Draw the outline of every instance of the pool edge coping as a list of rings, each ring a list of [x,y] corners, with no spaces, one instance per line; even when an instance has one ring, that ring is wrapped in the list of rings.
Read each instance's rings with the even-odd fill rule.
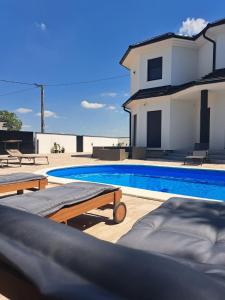
[[[159,164],[156,165],[136,163],[130,163],[128,164],[119,162],[95,164],[95,163],[77,165],[65,166],[60,166],[42,169],[35,172],[35,174],[40,174],[48,177],[49,183],[58,184],[64,184],[74,182],[88,182],[80,180],[73,179],[69,179],[52,176],[48,176],[47,172],[59,169],[72,168],[78,167],[99,166],[122,165],[137,165],[154,167],[163,167],[187,169],[214,171],[221,171],[225,172],[225,170],[221,169],[212,169],[204,167],[199,168],[183,165],[185,166],[167,166]],[[110,184],[110,185],[121,188],[123,194],[126,195],[155,201],[164,202],[171,198],[179,198],[201,200],[211,201],[215,201],[224,202],[223,200],[214,199],[198,197],[188,196],[179,194],[165,193],[167,192],[152,191],[148,190],[129,187],[125,186],[121,186]],[[97,184],[103,184],[102,182]],[[97,183],[96,181],[92,183]],[[92,181],[87,181],[90,182]]]

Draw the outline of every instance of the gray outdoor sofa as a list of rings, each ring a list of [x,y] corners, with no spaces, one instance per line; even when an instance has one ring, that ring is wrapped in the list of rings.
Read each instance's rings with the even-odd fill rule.
[[[97,158],[101,160],[119,161],[127,159],[129,155],[129,151],[126,151],[126,148],[107,147],[93,147],[93,151],[92,156],[93,158]]]
[[[136,223],[132,229],[115,244],[99,240],[67,226],[62,225],[26,212],[9,207],[0,205],[0,292],[12,299],[136,299],[173,300],[224,300],[225,296],[225,203],[174,198],[168,201]]]

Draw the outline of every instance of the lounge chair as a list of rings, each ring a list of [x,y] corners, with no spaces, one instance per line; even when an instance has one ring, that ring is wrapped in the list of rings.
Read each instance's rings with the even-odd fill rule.
[[[207,157],[208,153],[208,151],[204,150],[197,150],[193,151],[192,155],[189,155],[185,157],[184,162],[184,166],[188,160],[196,161],[200,161],[201,166],[205,161]]]
[[[10,156],[11,157],[17,158],[19,161],[21,167],[22,161],[23,159],[32,160],[33,164],[36,164],[36,159],[46,159],[48,165],[49,163],[48,157],[47,155],[37,154],[25,154],[21,153],[18,149],[8,149],[6,150],[7,152]]]
[[[22,194],[24,190],[37,188],[35,189],[45,189],[45,188],[48,183],[48,181],[46,177],[42,175],[39,175],[31,173],[17,173],[13,174],[5,175],[0,175],[0,193],[4,193],[13,191],[17,191],[17,194]]]
[[[27,300],[34,299],[86,299],[90,300],[97,299],[117,299],[192,300],[224,300],[225,291],[224,272],[224,243],[214,243],[207,235],[212,235],[220,229],[220,233],[224,235],[224,218],[219,217],[220,222],[216,223],[216,217],[221,215],[211,210],[202,210],[198,213],[194,206],[195,201],[192,200],[193,212],[201,218],[192,218],[188,223],[192,225],[189,230],[191,241],[184,236],[180,234],[187,223],[189,214],[185,216],[186,207],[182,214],[182,218],[178,218],[179,210],[174,209],[175,217],[164,207],[161,211],[157,210],[152,214],[152,218],[143,219],[139,228],[134,229],[137,239],[133,238],[128,247],[99,240],[75,229],[51,221],[23,211],[0,205],[0,293],[11,299]],[[169,228],[169,218],[166,225],[171,231],[163,230],[163,222],[167,215],[173,222]],[[194,266],[191,262],[193,257],[197,259],[200,255],[204,262]],[[143,252],[144,241],[148,242],[149,250]],[[203,239],[195,239],[200,230],[204,235]],[[172,245],[176,250],[171,256],[169,249]],[[207,251],[203,259],[206,242],[211,255]],[[168,255],[158,253],[164,249],[168,249]],[[191,247],[196,249],[189,257],[188,253]],[[161,229],[161,236],[157,235],[157,229]],[[186,254],[186,258],[182,259],[181,253]],[[211,259],[210,265],[206,263]]]
[[[15,161],[15,158],[11,157],[10,157],[7,155],[0,155],[0,166],[3,167],[5,163],[8,167],[9,161]]]
[[[0,204],[23,210],[40,216],[49,218],[57,222],[67,223],[68,220],[94,209],[101,207],[110,203],[113,203],[113,219],[115,223],[119,223],[123,221],[126,215],[126,207],[124,203],[120,201],[122,194],[120,189],[112,186],[92,183],[80,182],[75,182],[47,189],[43,191],[38,191],[34,193],[28,193],[23,195],[7,197],[3,199],[0,199]]]

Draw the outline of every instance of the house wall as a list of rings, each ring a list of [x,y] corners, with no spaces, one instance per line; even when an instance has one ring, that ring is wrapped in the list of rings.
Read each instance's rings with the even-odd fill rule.
[[[222,92],[213,92],[209,93],[209,104],[208,104],[210,108],[210,149],[213,150],[223,150],[225,147],[225,113],[224,115],[225,109],[225,92],[220,91]]]
[[[196,80],[198,76],[197,73],[197,63],[198,53],[196,48],[190,47],[177,46],[173,46],[172,51],[172,60],[171,81],[171,85],[177,85],[185,83],[191,81]]]
[[[132,106],[132,128],[131,133],[132,131],[131,137],[132,145],[133,143],[133,115],[137,113],[137,121],[136,142],[136,146],[141,147],[147,147],[147,112],[150,111],[162,110],[162,144],[160,149],[166,150],[170,148],[170,129],[169,131],[170,125],[170,97],[156,97],[158,98],[147,99],[138,101],[138,103]]]
[[[171,120],[170,127],[171,134],[170,145],[170,150],[183,150],[192,149],[195,142],[196,134],[196,129],[195,116],[196,118],[195,109],[195,100],[193,99],[188,100],[178,99],[172,99],[171,102],[171,107],[170,111],[171,115],[170,120]]]
[[[171,82],[171,47],[170,43],[163,42],[152,45],[149,45],[145,47],[139,49],[132,61],[131,76],[131,94],[133,94],[140,89],[144,89],[166,85],[169,85]],[[162,79],[159,80],[147,81],[147,61],[157,57],[162,57],[163,60]]]
[[[136,55],[134,61],[133,59],[132,69],[130,71],[130,80],[131,87],[130,85],[131,95],[132,95],[137,91],[140,89],[140,67],[139,69],[140,61],[140,55]]]
[[[216,69],[225,68],[225,27],[224,30],[219,33],[216,38],[217,47],[216,50]]]
[[[44,133],[46,134],[36,133],[36,139],[35,137],[36,143],[35,141],[36,147],[36,152],[39,153],[51,153],[51,149],[53,146],[53,145],[55,142],[61,146],[63,146],[65,148],[65,152],[70,153],[75,153],[76,151],[76,136],[74,135],[54,134],[50,134]]]
[[[134,54],[130,62],[132,67],[130,71],[131,77],[131,94],[133,94],[140,89],[144,89],[168,85],[178,85],[189,81],[196,80],[198,76],[198,70],[197,66],[198,52],[196,45],[192,43],[188,42],[187,44],[170,41],[165,41],[154,44],[146,46],[137,50],[135,56]],[[162,75],[162,79],[159,80],[147,81],[147,60],[162,56],[163,62]]]
[[[198,77],[201,78],[206,75],[212,72],[213,54],[213,47],[211,42],[205,40],[201,46],[199,46],[198,55]]]
[[[213,44],[202,36],[194,41],[187,41],[175,39],[166,40],[140,47],[132,50],[126,60],[125,65],[130,69],[131,79],[131,94],[133,94],[140,89],[152,88],[167,85],[177,85],[198,79],[199,79],[212,72],[213,56]],[[207,36],[216,41],[217,45],[216,52],[216,69],[225,68],[225,57],[224,53],[225,49],[225,24],[217,27],[209,29],[207,32]],[[159,80],[147,81],[147,60],[161,56],[163,59],[163,70],[162,79]]]

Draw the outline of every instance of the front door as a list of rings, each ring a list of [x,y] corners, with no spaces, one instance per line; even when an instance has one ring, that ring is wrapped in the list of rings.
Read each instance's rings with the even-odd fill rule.
[[[160,110],[156,111],[151,111],[147,113],[147,147],[150,148],[161,148],[161,136],[162,118],[162,111]]]

